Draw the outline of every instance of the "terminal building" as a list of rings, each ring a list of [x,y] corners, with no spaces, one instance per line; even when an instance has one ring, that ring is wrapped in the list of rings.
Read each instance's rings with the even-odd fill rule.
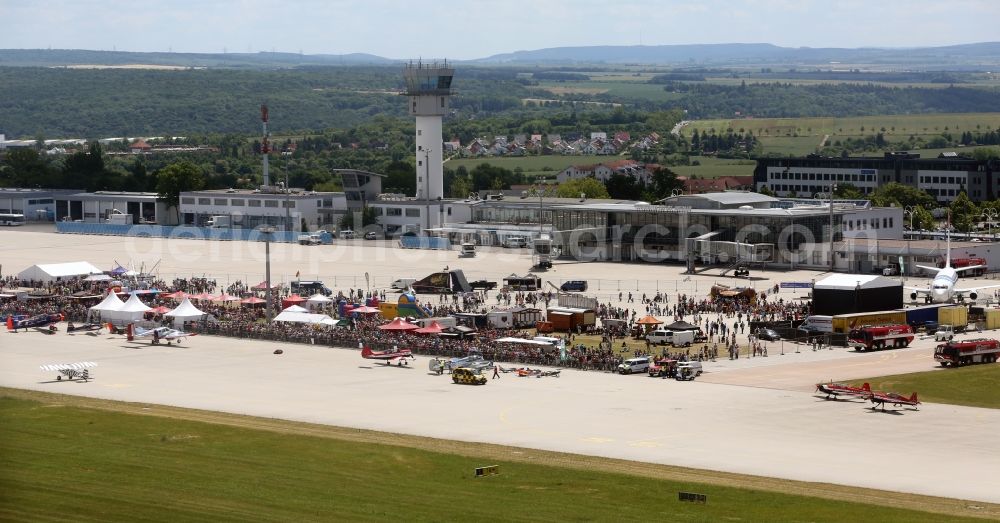
[[[765,187],[779,197],[811,197],[816,194],[829,192],[832,183],[851,184],[865,194],[873,192],[878,186],[892,182],[908,185],[925,191],[942,203],[951,202],[963,189],[973,202],[994,200],[1000,197],[1000,160],[983,161],[952,155],[943,154],[936,158],[921,158],[917,153],[897,152],[887,153],[882,157],[857,157],[837,158],[814,155],[797,158],[759,158],[754,173],[754,183],[757,191]]]
[[[307,230],[335,229],[340,219],[347,211],[347,203],[344,192],[315,192],[292,188],[286,191],[281,188],[269,191],[236,189],[208,190],[185,192],[180,193],[180,224],[185,225],[206,226],[216,222],[219,216],[227,217],[222,223],[235,228],[255,228],[262,225],[275,226],[282,230],[297,231],[304,225]]]

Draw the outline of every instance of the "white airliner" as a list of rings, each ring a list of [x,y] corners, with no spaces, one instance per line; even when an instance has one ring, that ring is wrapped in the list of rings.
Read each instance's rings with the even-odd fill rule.
[[[975,301],[980,290],[1000,287],[1000,285],[993,285],[962,289],[956,288],[959,272],[968,270],[986,268],[982,265],[978,265],[958,268],[951,267],[950,242],[950,234],[946,234],[946,251],[945,266],[942,268],[914,265],[923,269],[937,272],[928,288],[919,288],[905,287],[911,291],[910,298],[915,300],[922,295],[927,303],[949,303],[954,299],[962,300],[966,296]]]

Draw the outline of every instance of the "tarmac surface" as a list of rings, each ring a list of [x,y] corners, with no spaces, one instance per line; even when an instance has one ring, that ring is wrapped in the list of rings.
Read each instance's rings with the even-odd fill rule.
[[[66,333],[64,324],[56,335],[0,332],[0,386],[144,403],[168,405],[466,441],[499,444],[790,479],[1000,503],[1000,447],[992,443],[1000,432],[1000,410],[929,404],[914,410],[873,411],[860,400],[828,401],[813,394],[814,383],[935,369],[930,353],[933,340],[920,340],[908,349],[859,354],[843,348],[815,351],[803,345],[768,343],[769,357],[706,362],[704,375],[692,382],[567,370],[558,378],[519,378],[510,373],[481,387],[456,385],[427,371],[428,358],[420,357],[409,367],[388,367],[362,358],[357,350],[201,336],[189,338],[180,348],[127,342],[121,335]],[[27,229],[0,232],[0,261],[5,276],[34,264],[84,260],[109,270],[114,262],[156,270],[162,278],[204,276],[217,278],[222,286],[239,279],[252,285],[264,279],[262,244],[61,235]],[[288,281],[296,273],[324,280],[331,289],[365,288],[367,271],[373,290],[399,277],[421,277],[446,266],[465,269],[468,279],[488,278],[495,281],[511,273],[525,274],[531,261],[527,251],[489,250],[470,260],[459,260],[456,252],[411,251],[386,247],[384,243],[357,240],[332,246],[271,245],[273,281]],[[713,283],[748,284],[716,274],[682,275],[679,265],[557,262],[555,269],[541,276],[552,281],[582,279],[591,281],[591,293],[605,301],[621,292],[648,293],[666,291],[672,305],[676,291],[704,297]],[[55,373],[39,370],[39,364],[97,361],[90,383],[55,381]],[[810,281],[824,276],[812,271],[754,272],[751,284],[763,290],[780,281]],[[796,300],[803,291],[782,291],[778,296]]]
[[[994,441],[1000,427],[1000,410],[928,404],[918,410],[873,411],[861,400],[828,401],[805,390],[817,375],[826,377],[850,364],[858,375],[895,374],[897,360],[909,369],[917,358],[925,369],[933,367],[924,349],[905,349],[898,358],[882,359],[896,353],[856,354],[844,349],[705,364],[706,374],[692,382],[569,370],[557,378],[517,378],[512,372],[483,386],[457,385],[427,371],[429,358],[421,357],[405,368],[363,360],[357,350],[200,336],[192,337],[180,347],[126,341],[123,336],[61,332],[50,336],[33,331],[0,334],[0,386],[144,403],[159,404],[473,442],[482,442],[806,481],[830,483],[989,502],[1000,502],[996,471],[1000,469],[1000,448],[991,444],[961,443]],[[91,382],[55,381],[55,373],[38,369],[41,364],[95,361]],[[767,388],[767,373],[780,376],[783,388]],[[718,380],[739,382],[742,375],[751,386],[711,383]]]

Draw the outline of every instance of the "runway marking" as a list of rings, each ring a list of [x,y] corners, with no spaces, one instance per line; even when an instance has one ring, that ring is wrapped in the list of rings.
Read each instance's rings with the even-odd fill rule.
[[[580,441],[590,443],[608,443],[616,441],[612,438],[600,437],[588,437],[584,438],[580,438]]]

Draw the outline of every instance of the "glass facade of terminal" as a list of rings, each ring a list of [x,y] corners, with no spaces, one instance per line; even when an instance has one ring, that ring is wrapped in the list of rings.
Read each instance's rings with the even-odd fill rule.
[[[577,209],[556,209],[553,213],[553,228],[558,232],[562,244],[588,246],[610,243],[630,244],[650,250],[679,250],[682,238],[695,238],[713,233],[710,240],[756,244],[771,244],[782,250],[796,250],[801,243],[828,242],[829,215],[820,211],[809,215],[767,215],[742,213],[734,208],[731,213],[700,213],[695,211],[655,208],[625,212]],[[836,214],[834,218],[835,242],[841,239],[842,215]]]

